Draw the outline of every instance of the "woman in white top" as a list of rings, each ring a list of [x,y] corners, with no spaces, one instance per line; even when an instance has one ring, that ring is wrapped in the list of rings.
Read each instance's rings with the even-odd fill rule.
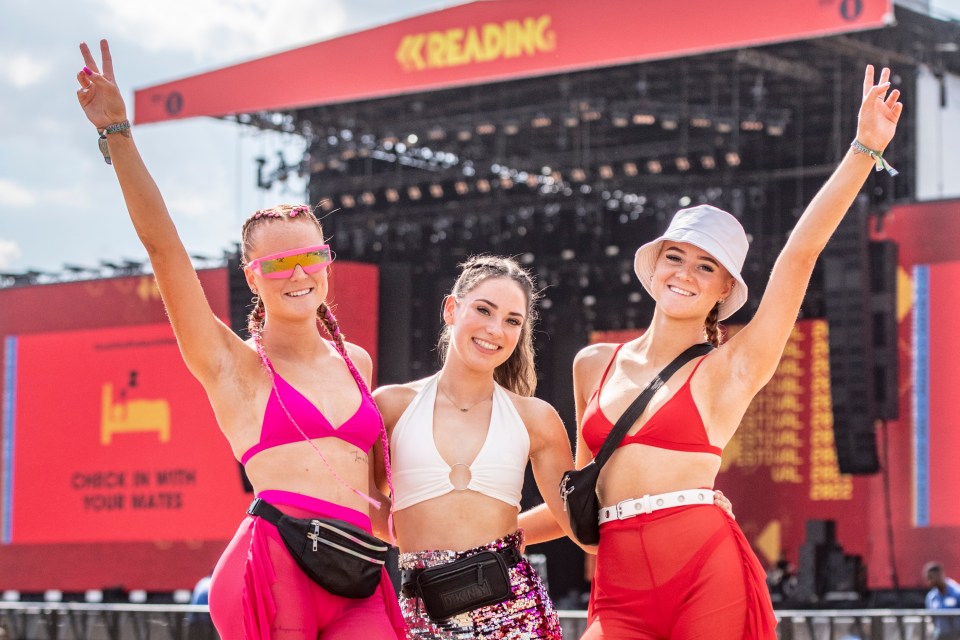
[[[569,442],[560,417],[549,404],[532,396],[536,385],[532,336],[537,295],[531,276],[510,258],[484,256],[468,259],[443,307],[445,328],[438,346],[444,363],[440,372],[424,380],[379,388],[374,395],[390,435],[394,488],[394,521],[404,582],[400,603],[412,638],[560,638],[559,621],[540,578],[522,556],[523,534],[518,525],[521,491],[528,459],[551,514],[566,525],[557,487],[563,472],[574,465]],[[498,600],[492,577],[481,567],[468,567],[464,572],[470,578],[417,593],[416,582],[424,583],[422,570],[466,557],[475,558],[485,549],[502,558],[509,587],[505,601],[476,607],[448,618],[431,617],[426,610],[432,598],[470,606],[472,601]]]
[[[540,579],[520,553],[525,542],[542,542],[570,532],[557,488],[563,472],[573,466],[570,443],[558,413],[547,403],[532,396],[536,386],[532,337],[538,296],[531,276],[511,258],[481,256],[468,259],[442,308],[445,327],[438,347],[444,362],[441,371],[425,380],[379,388],[374,395],[389,433],[394,486],[393,507],[403,580],[401,603],[410,638],[439,640],[477,638],[560,638],[559,620]],[[523,516],[539,532],[534,540],[527,540],[517,521],[527,461],[546,504]],[[505,586],[497,595],[492,576],[476,565],[494,555],[502,557]],[[432,615],[428,608],[437,601],[457,604],[462,612],[449,617]],[[433,567],[455,573],[437,588],[438,578],[422,570]],[[729,512],[730,503],[718,494],[716,503]],[[473,605],[484,598],[493,604]],[[454,572],[462,563],[474,563]]]

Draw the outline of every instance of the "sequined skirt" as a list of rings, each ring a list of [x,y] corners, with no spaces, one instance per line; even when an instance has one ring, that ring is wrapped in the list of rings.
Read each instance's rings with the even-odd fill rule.
[[[432,621],[416,597],[400,597],[400,606],[408,627],[408,638],[419,640],[451,640],[498,639],[527,640],[540,639],[557,640],[561,639],[561,629],[558,616],[540,578],[525,558],[509,570],[513,597],[505,602],[476,609],[440,622]],[[435,550],[400,554],[399,563],[401,570],[412,570],[442,565],[487,549],[498,550],[510,547],[521,547],[523,538],[522,530],[466,552]]]

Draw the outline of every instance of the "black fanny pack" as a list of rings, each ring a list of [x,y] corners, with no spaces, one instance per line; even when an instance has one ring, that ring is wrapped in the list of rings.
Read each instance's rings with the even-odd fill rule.
[[[332,594],[350,598],[367,598],[374,594],[380,583],[383,568],[387,559],[389,545],[363,529],[342,520],[327,518],[299,519],[285,515],[280,510],[261,499],[255,498],[246,513],[259,517],[276,526],[285,545],[293,558],[301,568],[313,581]]]
[[[436,622],[474,609],[504,602],[512,598],[509,568],[523,560],[520,551],[513,546],[500,550],[485,550],[443,565],[403,572],[401,593],[406,597],[416,597],[422,602],[429,617]]]

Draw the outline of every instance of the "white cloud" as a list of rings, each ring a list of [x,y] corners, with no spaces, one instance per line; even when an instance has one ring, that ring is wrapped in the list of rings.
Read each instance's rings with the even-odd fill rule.
[[[232,62],[238,59],[247,59],[322,39],[343,31],[347,25],[347,14],[341,0],[172,0],[144,3],[127,0],[97,0],[103,7],[101,14],[103,28],[114,31],[122,31],[123,37],[149,50],[162,52],[181,51],[192,53],[197,60],[208,62]]]
[[[32,193],[15,182],[0,177],[0,206],[23,207],[33,206],[37,203],[37,199]]]
[[[19,246],[15,241],[7,240],[0,238],[0,269],[6,269],[23,254]]]
[[[0,55],[0,68],[4,69],[5,76],[15,88],[22,89],[42,82],[50,72],[51,66],[50,62],[40,60],[25,54],[17,54],[15,55]]]

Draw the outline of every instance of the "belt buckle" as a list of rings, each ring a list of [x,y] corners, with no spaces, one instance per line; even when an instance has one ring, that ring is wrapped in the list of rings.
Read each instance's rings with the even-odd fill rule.
[[[641,514],[646,514],[652,512],[649,493],[638,499],[631,499],[622,501],[616,505],[617,517],[621,520],[631,518]],[[629,510],[625,507],[629,504],[633,505],[633,508]],[[636,507],[639,502],[639,509]]]

